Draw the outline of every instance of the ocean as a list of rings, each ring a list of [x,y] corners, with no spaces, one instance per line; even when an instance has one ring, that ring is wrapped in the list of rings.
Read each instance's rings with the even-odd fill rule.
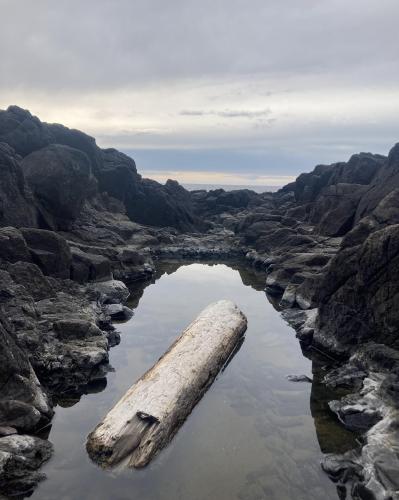
[[[225,191],[229,191],[243,189],[248,189],[254,191],[258,193],[269,192],[275,192],[283,186],[273,186],[251,185],[234,185],[212,184],[193,184],[181,183],[185,188],[190,191],[199,190],[204,190],[208,191],[218,189],[224,189]]]

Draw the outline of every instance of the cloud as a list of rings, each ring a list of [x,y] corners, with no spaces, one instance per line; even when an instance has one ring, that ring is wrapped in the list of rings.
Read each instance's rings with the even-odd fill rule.
[[[216,116],[222,118],[246,118],[250,119],[257,118],[262,118],[270,115],[271,111],[270,109],[258,110],[232,110],[226,109],[217,111],[215,110],[207,110],[209,111],[201,110],[182,110],[180,113],[181,116]]]
[[[100,145],[121,147],[154,168],[165,162],[172,171],[176,168],[165,151],[176,151],[176,162],[184,157],[185,165],[180,165],[181,170],[202,168],[246,170],[254,168],[276,175],[282,170],[299,173],[302,168],[311,168],[314,163],[340,161],[359,149],[385,153],[391,144],[399,139],[397,117],[399,106],[399,31],[397,27],[399,4],[397,0],[266,0],[147,0],[143,1],[109,0],[0,0],[2,21],[0,33],[0,108],[16,103],[30,110],[45,120],[61,122],[96,136]]]

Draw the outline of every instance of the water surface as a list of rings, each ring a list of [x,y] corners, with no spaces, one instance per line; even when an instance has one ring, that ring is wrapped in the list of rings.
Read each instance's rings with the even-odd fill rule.
[[[304,374],[311,376],[311,362],[303,356],[294,332],[268,301],[263,291],[264,276],[243,270],[238,271],[223,265],[191,264],[177,268],[172,266],[151,286],[133,291],[131,305],[135,307],[135,315],[131,320],[118,326],[121,332],[121,344],[110,351],[110,362],[115,371],[108,374],[106,387],[100,387],[101,392],[85,395],[72,407],[73,400],[64,402],[64,407],[58,406],[49,439],[53,442],[55,449],[54,457],[43,469],[48,477],[33,494],[33,498],[43,500],[140,500],[235,500],[304,500],[337,499],[335,487],[320,469],[321,452],[310,408],[311,384],[288,382],[286,374]],[[85,449],[86,436],[142,373],[150,368],[174,340],[206,305],[220,299],[232,299],[248,317],[248,330],[241,348],[199,403],[168,447],[145,470],[104,471],[90,461]]]

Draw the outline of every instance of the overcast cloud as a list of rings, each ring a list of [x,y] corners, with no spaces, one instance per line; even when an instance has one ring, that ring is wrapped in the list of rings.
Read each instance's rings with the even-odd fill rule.
[[[363,150],[385,153],[394,142],[399,141],[399,31],[397,27],[399,4],[397,0],[169,0],[0,0],[2,27],[0,31],[0,108],[15,104],[29,109],[44,120],[61,122],[94,135],[101,146],[117,146],[136,158],[139,170],[159,178],[172,172],[182,180],[202,182],[211,171],[213,179],[225,178],[236,183],[280,181],[312,167],[316,163],[346,159],[351,153]]]

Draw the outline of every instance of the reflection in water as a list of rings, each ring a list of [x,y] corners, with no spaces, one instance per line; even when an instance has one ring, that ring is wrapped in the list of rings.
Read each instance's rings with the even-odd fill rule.
[[[54,458],[43,468],[49,478],[39,486],[32,498],[43,500],[61,499],[112,500],[138,499],[143,500],[206,500],[258,500],[301,500],[338,499],[334,486],[322,472],[319,464],[321,453],[343,451],[356,445],[353,435],[342,429],[328,409],[327,402],[335,396],[327,392],[319,381],[321,370],[320,361],[313,362],[302,355],[299,344],[293,332],[266,298],[264,292],[264,275],[238,266],[194,264],[183,266],[176,263],[159,266],[155,287],[149,283],[133,288],[129,304],[136,311],[132,319],[118,326],[121,332],[121,344],[110,351],[110,361],[114,370],[95,386],[84,388],[84,393],[64,395],[59,401],[50,436],[55,448]],[[223,298],[234,300],[248,317],[248,328],[244,343],[184,424],[172,442],[149,467],[143,470],[104,471],[91,462],[85,452],[85,437],[125,392],[162,354],[179,334],[207,304]],[[311,376],[313,371],[314,384],[292,383],[286,379],[286,374],[305,374]]]

